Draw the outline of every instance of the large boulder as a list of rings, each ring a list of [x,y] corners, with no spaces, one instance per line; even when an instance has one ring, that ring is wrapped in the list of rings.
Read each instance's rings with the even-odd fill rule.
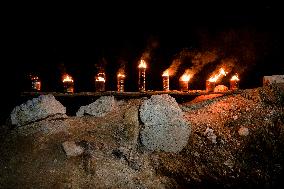
[[[182,112],[174,98],[166,94],[164,95],[154,95],[149,99],[144,101],[140,109],[140,117],[143,123],[144,123],[144,127],[141,132],[141,141],[144,146],[149,150],[158,151],[173,152],[175,153],[181,151],[187,144],[190,133],[190,126],[183,116],[183,112]]]
[[[76,116],[81,117],[85,115],[85,114],[90,115],[97,117],[102,117],[106,115],[108,113],[114,110],[116,106],[116,101],[113,96],[102,96],[94,102],[90,104],[85,106],[81,106],[78,111],[77,110]]]
[[[174,153],[181,151],[187,144],[190,132],[190,125],[183,119],[178,118],[180,119],[173,120],[170,123],[161,125],[145,125],[144,129],[141,132],[141,140],[143,144],[147,149],[155,151],[160,150],[167,152],[176,152]]]
[[[28,100],[27,102],[15,107],[12,111],[10,116],[11,120],[12,125],[22,126],[32,122],[46,118],[46,117],[58,114],[66,114],[66,109],[60,102],[56,100],[54,96],[49,94],[50,95],[42,95],[37,98],[33,98],[32,100]]]
[[[149,100],[145,100],[141,106],[140,109],[140,117],[142,122],[146,125],[159,125],[166,124],[170,123],[173,118],[176,118],[183,117],[183,113],[178,104],[173,97],[170,96],[166,94],[162,94],[164,95],[153,95]]]

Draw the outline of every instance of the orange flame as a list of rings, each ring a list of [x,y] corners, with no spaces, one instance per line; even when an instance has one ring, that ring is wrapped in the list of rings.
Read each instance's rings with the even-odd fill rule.
[[[241,79],[239,79],[237,74],[231,77],[233,78],[229,79],[232,81],[239,81]]]
[[[145,68],[145,70],[147,66],[145,61],[142,59],[141,61],[140,59],[140,63],[138,67],[139,68]]]
[[[190,74],[186,74],[186,73],[182,75],[180,79],[182,81],[187,81],[187,82],[191,79],[191,75]]]
[[[105,82],[105,78],[103,77],[98,76],[96,79],[96,81],[101,81]]]
[[[125,78],[125,75],[122,73],[118,73],[117,77]]]
[[[165,70],[162,75],[163,76],[169,76],[169,70]]]
[[[227,72],[225,72],[225,71],[222,67],[219,71],[219,73],[213,76],[208,79],[209,82],[217,82],[218,79],[222,76],[226,76]]]
[[[67,74],[63,75],[63,80],[61,81],[66,82],[74,82],[71,76]]]

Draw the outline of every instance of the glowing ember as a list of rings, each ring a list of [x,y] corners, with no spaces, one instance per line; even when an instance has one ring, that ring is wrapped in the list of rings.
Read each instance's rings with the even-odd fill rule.
[[[62,79],[63,83],[68,82],[74,82],[71,76],[67,74],[66,73],[63,77],[63,81]]]
[[[233,77],[229,80],[234,81],[239,81],[238,75],[236,75],[232,76]]]
[[[139,66],[138,64],[138,68],[145,68],[145,70],[147,66],[145,61],[143,60],[141,60]]]
[[[211,77],[207,80],[210,82],[217,82],[218,79],[222,76],[226,76],[227,72],[225,72],[225,71],[222,67],[219,71],[219,73],[214,76]]]
[[[98,76],[96,79],[96,81],[98,81],[105,82],[105,78],[103,77]]]
[[[169,76],[169,70],[167,70],[163,72],[162,76]]]

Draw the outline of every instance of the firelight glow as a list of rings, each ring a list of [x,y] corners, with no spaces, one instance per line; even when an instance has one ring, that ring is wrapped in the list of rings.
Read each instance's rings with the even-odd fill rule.
[[[139,65],[138,68],[145,68],[145,70],[147,66],[145,61],[143,60],[141,60]]]
[[[238,75],[236,75],[232,76],[233,77],[229,80],[234,81],[239,81]]]
[[[125,75],[121,73],[118,73],[117,77],[125,78]]]
[[[62,79],[63,83],[68,82],[73,82],[73,80],[71,76],[67,74],[66,73],[63,77],[63,81]]]
[[[226,76],[227,72],[225,72],[225,71],[222,67],[219,71],[219,73],[214,76],[210,77],[208,80],[208,81],[213,82],[217,82],[218,79],[222,76]]]
[[[99,77],[96,78],[96,81],[101,81],[105,82],[105,79],[104,78],[99,76]]]
[[[187,74],[183,74],[180,79],[182,81],[187,81],[187,82],[191,79],[191,75]]]
[[[163,72],[162,76],[169,76],[169,71],[167,70]]]

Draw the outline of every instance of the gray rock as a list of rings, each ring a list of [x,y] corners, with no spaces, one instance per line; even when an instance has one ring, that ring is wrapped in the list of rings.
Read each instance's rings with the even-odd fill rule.
[[[213,143],[216,144],[217,143],[216,138],[217,140],[217,136],[214,134],[214,130],[209,128],[210,127],[207,127],[204,133],[204,134],[207,138],[209,140]]]
[[[172,152],[176,153],[181,151],[187,144],[189,138],[190,132],[190,125],[183,119],[175,119],[177,120],[172,120],[172,122],[164,125],[145,125],[145,127],[141,132],[141,141],[142,143],[147,149],[155,151],[159,151]]]
[[[140,117],[142,122],[147,125],[159,125],[166,124],[170,123],[173,118],[176,118],[181,117],[184,115],[178,104],[173,97],[170,96],[166,94],[162,94],[164,95],[154,95],[149,99],[144,101],[140,108]]]
[[[62,144],[63,149],[66,154],[67,157],[72,157],[81,155],[84,151],[84,148],[80,147],[82,146],[75,145],[77,144],[73,141],[66,141],[63,143]]]
[[[284,83],[284,75],[274,75],[270,76],[264,76],[263,79],[263,86],[268,85],[275,83]]]
[[[42,95],[37,98],[33,98],[32,100],[28,100],[27,102],[15,107],[12,111],[10,116],[11,120],[12,125],[22,126],[35,121],[40,120],[49,116],[59,114],[66,114],[66,109],[60,102],[56,100],[54,96],[49,94],[50,95]]]
[[[113,96],[102,96],[94,102],[90,104],[85,106],[81,106],[78,111],[77,110],[76,116],[81,117],[85,115],[85,114],[92,115],[96,117],[102,117],[106,115],[108,113],[114,110],[116,106],[116,102]]]
[[[183,116],[183,112],[182,112],[174,98],[166,94],[164,95],[154,95],[148,100],[144,101],[140,108],[140,117],[142,121],[145,125],[141,132],[140,132],[142,144],[149,150],[170,152],[178,152],[182,150],[187,144],[190,133],[190,126]]]
[[[244,127],[240,127],[239,131],[238,129],[238,134],[241,136],[248,136],[249,135],[249,131],[248,128]]]

